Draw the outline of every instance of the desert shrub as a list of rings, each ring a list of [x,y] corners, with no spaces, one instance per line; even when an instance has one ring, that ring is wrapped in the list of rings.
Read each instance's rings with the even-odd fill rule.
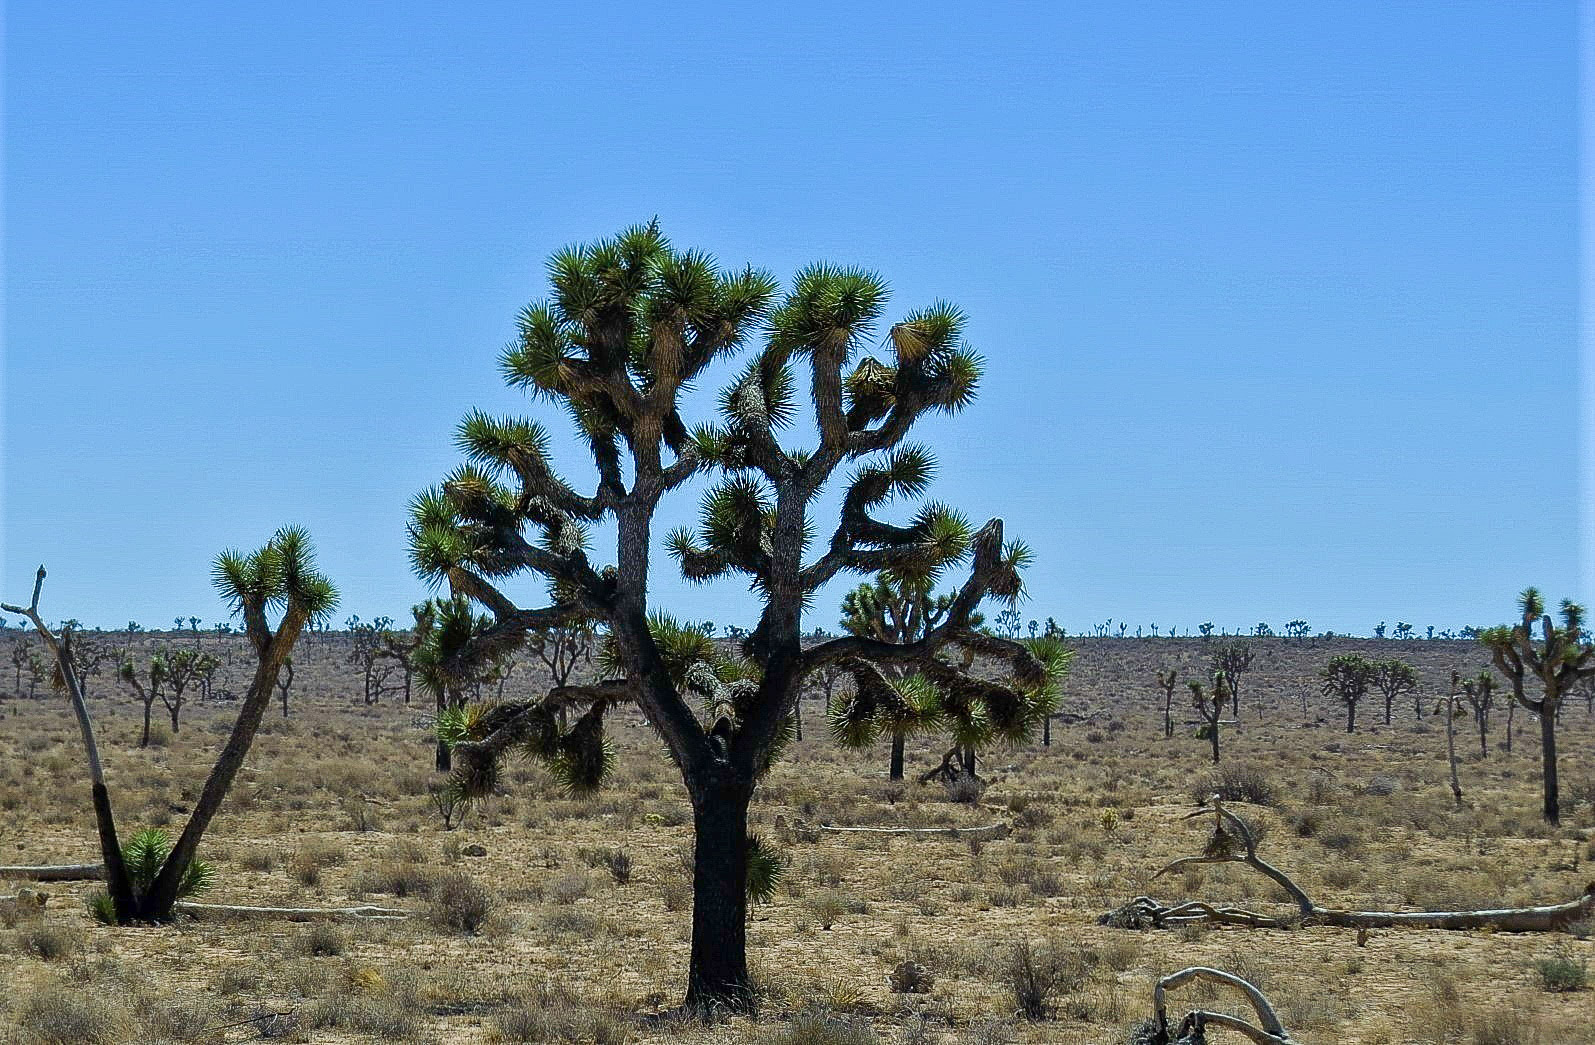
[[[298,941],[300,951],[308,956],[317,957],[327,957],[341,955],[347,946],[346,937],[336,926],[324,923],[314,924]]]
[[[784,1027],[772,1031],[758,1039],[759,1045],[878,1045],[880,1040],[867,1022],[848,1018],[822,1009],[812,1009],[798,1014]]]
[[[1190,793],[1192,800],[1199,804],[1204,803],[1215,794],[1225,801],[1236,801],[1268,806],[1276,802],[1276,788],[1271,777],[1258,767],[1243,763],[1225,765],[1215,769],[1192,786]]]
[[[661,882],[659,887],[661,898],[667,911],[678,912],[686,909],[692,898],[692,889],[690,883],[685,877],[677,875],[669,875]]]
[[[1018,1014],[1031,1021],[1048,1019],[1054,1010],[1054,999],[1060,994],[1072,994],[1080,989],[1098,959],[1096,953],[1082,947],[1051,942],[1039,947],[1026,940],[1020,940],[1009,949],[1004,974]]]
[[[591,894],[592,882],[586,873],[573,871],[558,876],[547,883],[546,895],[553,902],[564,905],[571,904]]]
[[[95,992],[74,990],[55,985],[34,993],[22,1007],[20,1023],[25,1030],[22,1041],[28,1045],[118,1045],[132,1038],[129,1015],[112,1001]]]
[[[270,848],[261,847],[249,849],[241,859],[241,866],[246,870],[264,873],[270,872],[275,868],[277,861],[277,854]]]
[[[59,923],[46,923],[29,926],[18,933],[18,948],[22,953],[47,961],[53,961],[72,956],[80,950],[83,942],[81,932],[70,926]]]
[[[578,851],[578,857],[590,868],[604,867],[618,884],[625,884],[630,881],[633,867],[631,857],[624,849],[590,848],[583,848]]]
[[[590,912],[581,908],[565,906],[558,906],[546,911],[541,919],[542,927],[551,933],[569,935],[591,938],[599,934],[603,924],[599,918]]]
[[[1299,810],[1292,813],[1287,818],[1297,836],[1304,838],[1310,838],[1317,834],[1321,827],[1324,819],[1324,814],[1320,810],[1308,808]]]
[[[1564,993],[1582,991],[1588,988],[1588,960],[1576,956],[1571,948],[1562,943],[1550,956],[1535,961],[1534,967],[1539,977],[1542,989],[1549,992]]]
[[[486,926],[493,913],[494,899],[489,891],[463,872],[454,872],[441,877],[438,882],[432,910],[434,920],[444,927],[469,934],[476,934]]]
[[[409,862],[389,862],[363,871],[354,879],[353,888],[358,891],[390,894],[398,898],[415,897],[429,898],[435,890],[436,875],[428,869]]]
[[[310,1013],[310,1023],[317,1028],[335,1029],[365,1035],[384,1042],[415,1040],[420,1027],[417,1016],[406,1000],[384,992],[366,995],[339,991],[323,999],[313,1007]]]
[[[518,1043],[579,1043],[583,1045],[620,1045],[627,1040],[627,1027],[611,1014],[582,1004],[562,992],[546,992],[496,1013],[493,1020],[497,1040]]]
[[[848,911],[848,903],[840,893],[834,890],[827,890],[816,894],[805,901],[804,908],[807,912],[819,925],[822,930],[830,930],[836,921]]]

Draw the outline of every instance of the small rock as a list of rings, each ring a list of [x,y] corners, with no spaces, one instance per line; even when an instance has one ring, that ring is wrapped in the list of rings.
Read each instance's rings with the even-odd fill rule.
[[[933,987],[933,978],[929,971],[919,963],[911,960],[903,962],[894,968],[890,976],[891,989],[894,993],[907,994],[929,994]]]
[[[488,854],[486,848],[480,844],[471,844],[461,848],[461,855],[468,857],[484,857]]]

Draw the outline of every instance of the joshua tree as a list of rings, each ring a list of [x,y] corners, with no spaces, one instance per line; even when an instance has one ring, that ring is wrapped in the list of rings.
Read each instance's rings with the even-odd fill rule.
[[[14,693],[19,699],[22,695],[21,683],[24,670],[28,668],[35,655],[31,640],[24,634],[12,644],[9,656],[10,661],[14,669]]]
[[[1213,654],[1210,665],[1210,673],[1214,676],[1223,678],[1230,696],[1232,714],[1238,718],[1238,703],[1241,677],[1250,669],[1254,654],[1249,644],[1236,640],[1222,644]]]
[[[1193,680],[1188,681],[1193,706],[1201,717],[1207,737],[1211,745],[1213,764],[1218,764],[1220,760],[1220,728],[1222,724],[1222,710],[1229,697],[1226,678],[1222,675],[1214,675],[1211,693],[1199,681]]]
[[[1479,735],[1481,759],[1488,759],[1487,735],[1488,719],[1493,703],[1494,677],[1487,671],[1483,671],[1476,678],[1460,680],[1461,691],[1471,710]]]
[[[257,669],[229,738],[203,786],[185,828],[169,851],[162,846],[157,872],[135,876],[123,856],[91,722],[70,655],[71,631],[57,638],[38,616],[37,607],[45,571],[40,567],[29,609],[4,605],[6,611],[26,614],[55,657],[60,686],[67,691],[79,724],[89,768],[111,912],[117,923],[169,920],[179,895],[194,886],[197,847],[222,803],[251,746],[281,668],[306,621],[328,612],[338,599],[334,587],[316,570],[307,533],[300,528],[283,528],[255,553],[224,552],[217,558],[213,572],[217,589],[244,619],[246,631],[257,658]],[[282,617],[273,631],[267,613],[279,609]]]
[[[906,667],[886,668],[887,677],[899,683],[873,701],[857,692],[829,705],[835,737],[849,747],[869,747],[881,734],[892,737],[888,779],[903,780],[905,740],[910,733],[932,730],[942,724],[942,710],[934,685],[901,685],[910,673]],[[916,641],[936,627],[951,609],[954,597],[950,594],[934,595],[928,577],[904,577],[884,574],[874,582],[861,585],[843,597],[841,625],[846,633],[886,643],[904,644]],[[860,705],[868,700],[868,712]]]
[[[1393,704],[1398,697],[1409,692],[1416,694],[1418,683],[1417,672],[1408,664],[1398,659],[1383,659],[1372,663],[1373,673],[1371,684],[1384,696],[1384,724],[1391,725]],[[1422,698],[1415,695],[1415,715],[1421,718]]]
[[[1511,683],[1513,700],[1538,716],[1541,732],[1544,819],[1550,823],[1559,824],[1556,736],[1557,715],[1564,699],[1580,678],[1595,674],[1595,648],[1583,634],[1583,607],[1565,599],[1561,604],[1562,622],[1560,628],[1546,611],[1541,594],[1531,586],[1520,595],[1521,620],[1517,625],[1487,628],[1480,639],[1489,648],[1496,670]],[[1529,675],[1536,679],[1542,696],[1531,700],[1524,686]],[[1542,636],[1537,642],[1532,635],[1537,622]]]
[[[415,655],[428,636],[433,622],[434,605],[429,601],[412,606],[413,627],[407,632],[402,633],[389,631],[384,638],[385,654],[396,662],[403,673],[403,700],[406,707],[411,704],[413,684],[416,672]]]
[[[1178,682],[1178,673],[1176,669],[1171,668],[1158,671],[1156,676],[1158,684],[1164,693],[1165,699],[1165,738],[1172,738],[1174,734],[1172,715],[1173,694]]]
[[[363,703],[369,706],[380,702],[383,696],[400,688],[391,678],[397,666],[390,652],[391,618],[380,617],[369,623],[359,623],[354,617],[350,626],[353,639],[347,658],[348,663],[357,665],[362,669]]]
[[[1294,619],[1285,625],[1286,633],[1288,637],[1300,640],[1306,637],[1310,631],[1310,627],[1307,621],[1303,619]]]
[[[1463,791],[1460,784],[1457,761],[1455,737],[1455,719],[1462,714],[1458,700],[1461,692],[1461,679],[1458,673],[1453,672],[1450,691],[1442,704],[1446,718],[1447,755],[1450,775],[1450,781],[1455,807],[1460,811],[1463,801]]]
[[[161,694],[161,698],[168,712],[173,733],[179,732],[179,715],[185,703],[185,693],[189,685],[203,679],[209,673],[214,671],[217,662],[210,655],[190,650],[172,650],[167,658],[167,684]]]
[[[1347,733],[1354,732],[1357,706],[1366,693],[1373,681],[1376,671],[1375,665],[1357,654],[1342,654],[1331,659],[1321,672],[1322,685],[1321,690],[1324,695],[1333,697],[1343,703],[1347,710]]]
[[[1202,623],[1197,627],[1204,641],[1210,638],[1215,626],[1212,621]]]
[[[865,272],[820,265],[803,270],[782,302],[773,279],[755,270],[722,273],[705,254],[673,251],[653,225],[557,254],[550,264],[553,299],[522,311],[519,337],[502,359],[508,380],[569,410],[592,455],[600,479],[593,495],[580,494],[552,471],[546,434],[534,421],[471,415],[461,424],[459,444],[472,461],[412,506],[412,558],[420,575],[486,607],[493,619],[431,646],[448,675],[551,624],[591,617],[607,626],[611,676],[593,684],[555,688],[539,699],[500,706],[463,730],[455,779],[469,793],[491,787],[498,755],[513,746],[541,755],[572,788],[596,786],[609,762],[603,742],[603,713],[618,701],[637,704],[679,769],[692,804],[697,842],[687,1007],[747,1007],[752,1001],[746,959],[747,811],[752,792],[782,745],[804,679],[830,663],[847,663],[856,680],[885,681],[878,666],[914,663],[941,688],[962,684],[1005,712],[1026,706],[1046,671],[1019,645],[975,632],[968,621],[985,595],[1018,599],[1024,549],[1004,544],[999,520],[973,533],[958,513],[933,505],[903,526],[870,515],[893,497],[917,497],[928,484],[933,463],[927,449],[903,443],[914,422],[930,412],[956,412],[973,398],[979,362],[962,341],[963,315],[948,304],[922,310],[888,329],[886,359],[853,357],[872,336],[887,297],[883,283]],[[700,529],[672,533],[667,544],[687,578],[700,582],[741,574],[764,603],[758,623],[733,656],[683,662],[675,654],[703,647],[647,604],[652,526],[659,500],[702,469],[723,473],[705,495]],[[802,612],[814,592],[842,571],[938,574],[961,561],[973,567],[941,626],[907,646],[852,635],[802,648]],[[723,420],[689,429],[679,410],[678,394],[716,359],[734,351],[763,325],[768,335],[721,397]],[[808,562],[813,504],[839,466],[856,465],[842,500],[842,522]],[[1022,682],[981,681],[935,655],[947,646],[1006,660]],[[553,602],[545,609],[522,610],[499,591],[498,581],[527,570],[548,579]],[[815,446],[788,450],[776,439],[797,421],[802,367],[818,427]],[[587,558],[588,527],[609,519],[616,525],[616,564],[600,569]],[[568,730],[559,730],[556,708],[582,709]]]
[[[147,679],[147,683],[132,659],[125,660],[120,666],[119,677],[133,688],[143,707],[143,730],[139,746],[148,747],[150,742],[152,709],[155,702],[163,696],[162,691],[166,683],[168,672],[167,654],[163,651],[152,655],[142,670]]]

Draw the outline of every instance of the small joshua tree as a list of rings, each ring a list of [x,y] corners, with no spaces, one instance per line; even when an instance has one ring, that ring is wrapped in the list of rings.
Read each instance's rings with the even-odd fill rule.
[[[1203,728],[1210,743],[1213,763],[1218,764],[1220,760],[1220,733],[1224,705],[1229,698],[1226,678],[1221,675],[1214,675],[1211,692],[1198,680],[1190,680],[1188,684],[1192,699],[1192,704],[1204,723]]]
[[[1178,673],[1176,669],[1171,668],[1164,670],[1159,670],[1156,676],[1157,682],[1165,697],[1165,738],[1173,738],[1174,730],[1172,715],[1173,695],[1178,683]]]
[[[1357,707],[1369,689],[1376,672],[1375,666],[1363,657],[1355,654],[1342,654],[1331,659],[1321,672],[1321,692],[1342,702],[1347,710],[1347,733],[1354,732]]]
[[[1487,735],[1489,715],[1493,705],[1494,685],[1494,678],[1489,671],[1483,671],[1474,679],[1459,679],[1462,695],[1469,707],[1479,735],[1481,759],[1488,759]]]
[[[1556,740],[1557,717],[1563,701],[1581,678],[1595,674],[1595,648],[1583,633],[1583,608],[1567,599],[1562,602],[1560,627],[1547,612],[1539,591],[1531,586],[1519,596],[1520,623],[1485,629],[1479,637],[1491,653],[1495,669],[1511,683],[1513,700],[1538,716],[1541,734],[1543,801],[1544,820],[1555,825],[1560,821]],[[1541,696],[1530,698],[1525,683],[1531,677],[1536,681]],[[1533,638],[1536,625],[1540,628],[1540,639]]]
[[[932,731],[944,723],[941,705],[935,687],[924,683],[906,684],[909,673],[906,667],[890,667],[884,674],[896,684],[869,699],[854,692],[829,705],[834,737],[845,746],[860,748],[871,746],[881,734],[891,737],[889,780],[903,780],[905,740],[911,733]],[[861,585],[843,597],[841,626],[847,633],[887,643],[904,644],[920,639],[939,624],[953,604],[952,594],[933,595],[928,578],[883,575],[874,582]]]
[[[1238,717],[1238,707],[1241,677],[1251,668],[1254,656],[1251,646],[1244,642],[1236,640],[1222,644],[1211,657],[1210,671],[1213,676],[1223,678],[1230,697],[1232,715]]]
[[[69,629],[57,638],[36,612],[46,571],[39,568],[30,607],[0,606],[8,611],[26,614],[55,657],[58,685],[67,692],[79,724],[89,770],[107,888],[105,917],[120,924],[170,920],[177,900],[195,887],[197,850],[203,835],[219,810],[254,740],[279,672],[306,622],[328,612],[338,599],[335,589],[316,569],[307,533],[291,526],[278,531],[265,546],[250,555],[228,550],[217,557],[212,574],[218,591],[244,619],[247,634],[257,658],[257,669],[228,739],[207,778],[181,835],[159,858],[157,872],[137,877],[118,840],[114,814],[87,706],[69,648],[74,637]],[[274,630],[267,616],[277,610],[282,617]]]
[[[391,618],[379,617],[369,623],[351,623],[352,642],[347,658],[348,663],[358,666],[362,672],[362,694],[364,704],[368,706],[380,703],[383,696],[400,688],[391,678],[398,666],[391,652]]]
[[[1384,724],[1391,725],[1394,700],[1407,693],[1415,693],[1415,716],[1422,718],[1422,697],[1416,695],[1419,680],[1416,672],[1407,662],[1392,658],[1373,662],[1372,686],[1382,694],[1384,699]]]
[[[152,655],[141,670],[130,657],[122,663],[119,670],[119,678],[132,687],[143,707],[143,730],[139,747],[148,747],[150,742],[152,710],[156,701],[162,698],[162,691],[166,683],[168,672],[167,654],[163,651]]]

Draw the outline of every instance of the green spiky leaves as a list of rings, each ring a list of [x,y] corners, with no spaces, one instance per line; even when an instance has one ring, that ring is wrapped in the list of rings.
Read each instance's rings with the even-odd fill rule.
[[[287,526],[277,531],[264,546],[252,553],[230,550],[222,552],[213,563],[213,585],[234,611],[249,616],[252,612],[263,614],[269,607],[303,615],[306,620],[324,620],[338,604],[338,591],[316,566],[313,547],[307,531],[303,527]]]
[[[761,904],[770,902],[785,877],[787,869],[787,858],[782,852],[759,836],[750,834],[747,838],[746,894],[750,904]]]
[[[148,828],[139,831],[122,846],[122,855],[129,877],[138,893],[146,893],[158,877],[172,849],[172,841],[166,830],[159,828]],[[207,862],[195,859],[188,866],[178,886],[177,897],[181,899],[200,894],[208,890],[214,880],[214,868]]]

